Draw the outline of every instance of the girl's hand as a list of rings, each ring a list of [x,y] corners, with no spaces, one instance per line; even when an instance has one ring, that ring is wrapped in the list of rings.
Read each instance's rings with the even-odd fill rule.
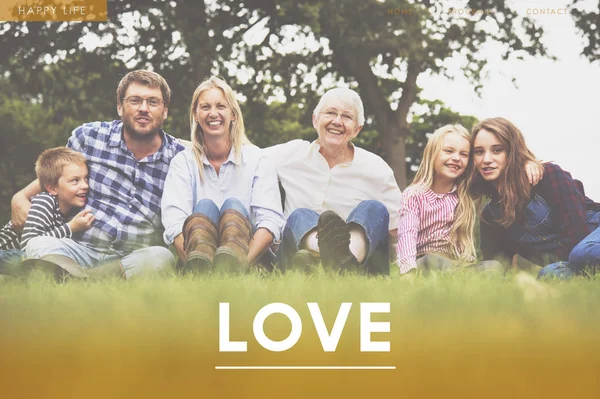
[[[527,161],[525,168],[526,173],[529,183],[533,186],[537,185],[543,177],[544,167],[535,162]]]

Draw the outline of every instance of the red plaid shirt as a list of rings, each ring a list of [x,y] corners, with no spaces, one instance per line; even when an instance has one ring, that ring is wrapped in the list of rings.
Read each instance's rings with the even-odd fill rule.
[[[542,179],[534,189],[532,194],[537,194],[543,198],[551,209],[553,223],[560,245],[548,255],[555,255],[550,259],[559,260],[567,260],[572,249],[591,232],[586,222],[586,210],[600,210],[600,204],[594,202],[585,196],[583,185],[580,181],[573,179],[570,173],[555,164],[547,163],[544,166],[544,175]],[[485,259],[492,259],[501,253],[509,257],[520,252],[506,235],[506,230],[492,220],[482,220],[481,227],[481,248]]]

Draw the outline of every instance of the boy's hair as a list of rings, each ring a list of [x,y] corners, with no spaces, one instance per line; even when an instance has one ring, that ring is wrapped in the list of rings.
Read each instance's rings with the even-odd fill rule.
[[[503,144],[506,152],[506,165],[503,175],[498,178],[497,192],[503,207],[502,217],[497,222],[504,227],[508,227],[515,221],[518,215],[529,201],[532,189],[525,171],[525,166],[528,161],[539,163],[526,144],[522,132],[512,123],[504,118],[497,117],[486,119],[480,122],[472,130],[471,145],[473,149],[476,136],[481,130],[485,130],[495,135],[498,140]],[[471,193],[476,197],[493,194],[492,185],[484,180],[476,169],[472,168],[468,181]]]
[[[35,171],[42,191],[47,191],[47,186],[57,187],[59,179],[62,175],[63,168],[68,164],[74,163],[81,164],[86,164],[86,160],[83,154],[66,147],[57,147],[55,148],[47,149],[40,154],[35,164]]]
[[[476,255],[476,251],[474,243],[474,229],[476,218],[476,210],[475,203],[468,190],[467,179],[471,163],[467,162],[464,173],[456,179],[455,184],[458,197],[458,203],[454,215],[454,220],[449,233],[450,237],[450,241],[455,257],[459,260],[466,262],[471,262],[475,260]],[[443,147],[445,136],[451,133],[456,133],[470,142],[470,135],[467,129],[458,123],[454,125],[446,125],[436,130],[429,139],[423,153],[422,160],[411,186],[414,186],[414,190],[407,190],[417,192],[425,190],[431,187],[433,183],[435,172],[435,163]]]
[[[130,72],[123,77],[119,83],[117,89],[117,104],[122,105],[125,94],[130,84],[137,83],[153,88],[159,88],[161,91],[165,107],[169,107],[171,96],[171,90],[166,81],[162,76],[155,72],[146,70],[136,70],[131,72]]]

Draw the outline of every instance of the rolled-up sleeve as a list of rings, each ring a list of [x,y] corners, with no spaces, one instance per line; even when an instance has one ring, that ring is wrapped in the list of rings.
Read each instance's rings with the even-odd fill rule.
[[[192,184],[194,176],[194,170],[191,170],[186,158],[187,150],[175,156],[171,162],[165,182],[161,205],[161,209],[162,213],[161,218],[163,226],[165,230],[163,236],[165,243],[169,246],[181,232],[186,218],[193,212],[194,200],[194,188]]]
[[[279,242],[284,222],[282,207],[277,175],[273,166],[270,160],[263,156],[258,163],[252,186],[251,205],[252,211],[254,215],[255,229],[261,228],[265,228],[273,234],[275,242]]]

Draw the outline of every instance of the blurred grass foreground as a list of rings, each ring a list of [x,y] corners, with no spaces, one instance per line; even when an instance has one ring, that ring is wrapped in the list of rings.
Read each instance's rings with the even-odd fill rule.
[[[600,398],[600,277],[541,282],[524,273],[499,276],[465,273],[383,278],[332,275],[321,272],[310,276],[292,272],[282,276],[157,276],[128,281],[68,281],[58,284],[38,274],[26,280],[0,279],[0,397],[66,398],[119,397],[291,398],[322,397],[481,397],[549,397]],[[271,352],[261,347],[253,335],[253,318],[262,307],[273,302],[287,303],[297,311],[302,321],[302,335],[295,346],[284,352]],[[372,314],[372,321],[390,321],[390,332],[371,333],[372,341],[390,341],[390,353],[360,353],[360,302],[390,302],[390,313]],[[306,303],[317,302],[329,332],[343,302],[353,303],[335,352],[324,352]],[[230,303],[230,340],[247,342],[247,352],[231,353],[219,352],[219,302]],[[217,370],[217,366],[394,366],[386,370]],[[288,318],[276,313],[264,322],[265,335],[276,342],[287,338],[292,327]]]

